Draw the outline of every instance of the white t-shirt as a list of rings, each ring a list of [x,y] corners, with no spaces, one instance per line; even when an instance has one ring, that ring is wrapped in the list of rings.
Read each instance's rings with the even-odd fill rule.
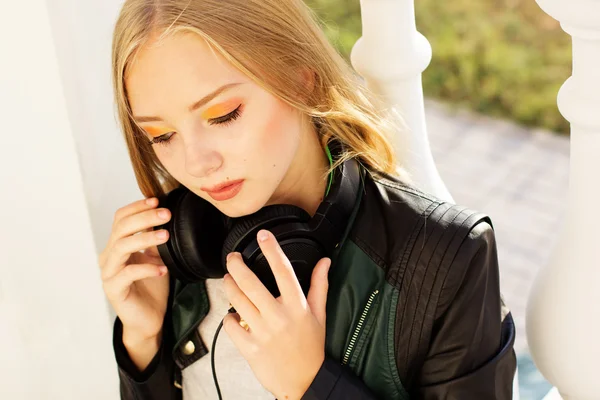
[[[206,285],[210,306],[209,312],[199,326],[199,334],[210,352],[182,371],[183,400],[218,400],[211,367],[211,351],[214,335],[219,324],[228,311],[229,307],[229,302],[223,290],[223,279],[207,279]],[[256,378],[249,365],[232,342],[223,327],[217,338],[215,364],[216,373],[223,400],[274,400],[275,396],[265,389]]]

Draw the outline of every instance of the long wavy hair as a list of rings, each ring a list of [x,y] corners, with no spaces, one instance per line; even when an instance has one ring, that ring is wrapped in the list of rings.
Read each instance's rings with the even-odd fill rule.
[[[159,161],[140,128],[133,119],[125,84],[128,68],[135,60],[137,52],[151,38],[157,36],[163,37],[181,32],[192,32],[201,36],[216,51],[248,77],[275,96],[309,116],[325,147],[332,139],[341,142],[347,150],[332,168],[349,158],[355,158],[370,172],[397,175],[404,170],[399,169],[391,140],[400,128],[399,119],[384,109],[383,103],[370,93],[353,69],[328,41],[314,12],[301,0],[125,0],[114,29],[112,49],[112,75],[119,122],[121,126],[139,187],[145,197],[159,196],[179,185]],[[314,85],[310,91],[305,82],[299,79],[298,71],[305,69],[314,74]]]

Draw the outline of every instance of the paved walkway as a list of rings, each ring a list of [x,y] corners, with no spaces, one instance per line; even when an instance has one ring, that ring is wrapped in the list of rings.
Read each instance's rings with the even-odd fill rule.
[[[491,215],[495,227],[498,245],[501,277],[501,289],[515,319],[517,334],[515,349],[518,355],[528,352],[525,330],[525,310],[531,286],[538,270],[549,262],[560,229],[564,220],[569,168],[569,141],[567,137],[540,130],[523,128],[510,122],[493,119],[464,111],[456,112],[436,102],[426,101],[426,115],[432,151],[441,176],[457,203]]]

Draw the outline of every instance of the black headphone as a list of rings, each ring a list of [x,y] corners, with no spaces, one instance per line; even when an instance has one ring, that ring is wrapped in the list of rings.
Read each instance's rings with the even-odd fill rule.
[[[322,257],[331,257],[343,235],[353,209],[362,181],[362,172],[356,159],[348,159],[334,170],[330,190],[312,218],[306,211],[296,206],[279,204],[267,206],[252,214],[237,218],[229,218],[207,201],[181,186],[159,198],[159,207],[169,208],[173,216],[166,224],[154,228],[169,230],[169,241],[158,246],[159,254],[173,276],[184,283],[192,283],[211,278],[222,278],[226,273],[226,257],[231,252],[240,252],[243,260],[276,298],[280,294],[273,274],[255,238],[259,230],[266,229],[272,232],[292,265],[303,291],[307,295],[314,266]]]

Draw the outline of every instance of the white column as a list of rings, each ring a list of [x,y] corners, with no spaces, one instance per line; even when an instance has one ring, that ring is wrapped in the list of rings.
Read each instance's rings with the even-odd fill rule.
[[[574,0],[567,2],[560,0],[538,0],[539,5],[549,14],[561,22],[563,29],[573,37],[573,73],[560,90],[558,97],[558,105],[561,112],[571,123],[571,157],[567,215],[561,239],[550,264],[539,272],[529,299],[527,313],[527,336],[533,358],[538,368],[548,381],[555,385],[562,398],[572,400],[594,400],[600,398],[600,383],[598,379],[600,368],[600,260],[598,252],[600,240],[600,214],[596,209],[597,200],[600,196],[600,181],[598,177],[600,164],[600,0]]]
[[[0,201],[0,321],[0,398],[20,400],[39,399],[66,399],[115,400],[119,398],[117,371],[112,348],[112,319],[102,290],[97,263],[98,250],[105,245],[115,209],[140,196],[114,118],[110,79],[110,33],[121,1],[85,2],[70,0],[33,0],[28,2],[14,1],[3,6],[0,28],[0,106],[2,117],[2,141],[0,145],[0,181],[2,185]]]
[[[62,82],[62,87],[67,105],[69,120],[76,143],[86,196],[95,237],[95,246],[97,251],[103,250],[110,233],[114,212],[119,208],[141,197],[128,157],[125,144],[117,124],[111,81],[111,49],[112,31],[123,0],[82,1],[78,0],[46,0],[52,29]]]
[[[370,89],[382,97],[387,104],[395,109],[403,118],[408,127],[399,133],[395,145],[401,162],[411,174],[419,187],[445,200],[453,201],[451,196],[440,177],[432,157],[426,128],[421,74],[429,65],[432,55],[431,46],[425,37],[416,30],[414,0],[361,0],[362,25],[363,29],[362,36],[354,46],[351,56],[352,63],[357,72],[365,79]]]
[[[49,15],[69,119],[76,145],[88,209],[94,235],[95,248],[98,253],[105,247],[111,231],[114,213],[117,209],[142,197],[137,185],[128,157],[124,140],[118,127],[113,97],[111,75],[111,51],[112,31],[123,0],[86,1],[72,0],[47,0]],[[114,311],[109,307],[108,319],[114,320]]]

